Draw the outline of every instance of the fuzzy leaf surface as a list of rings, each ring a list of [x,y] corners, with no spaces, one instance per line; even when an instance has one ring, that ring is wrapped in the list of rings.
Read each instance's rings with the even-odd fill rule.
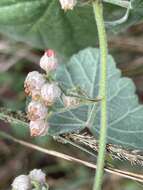
[[[135,92],[135,87],[131,79],[125,77],[121,77],[121,73],[119,69],[117,69],[114,59],[109,54],[108,59],[108,72],[107,76],[108,90],[108,131],[107,142],[110,143],[123,145],[125,147],[132,147],[142,149],[143,145],[143,106],[138,103],[138,98]],[[99,59],[100,53],[98,49],[91,48],[87,48],[72,57],[66,65],[62,64],[57,72],[57,80],[63,85],[65,89],[71,89],[78,86],[87,93],[90,98],[94,98],[98,96],[99,86]],[[65,111],[61,111],[61,113],[54,113],[49,122],[50,122],[51,127],[49,131],[50,135],[55,135],[72,132],[77,132],[87,128],[91,131],[94,136],[99,137],[100,121],[100,102],[96,103],[86,102],[86,103]],[[62,101],[60,105],[62,108]]]

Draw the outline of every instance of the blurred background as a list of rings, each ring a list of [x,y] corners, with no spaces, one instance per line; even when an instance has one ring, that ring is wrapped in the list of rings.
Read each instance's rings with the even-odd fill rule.
[[[10,140],[0,137],[0,190],[7,190],[11,189],[10,185],[15,177],[21,174],[28,174],[31,169],[40,168],[46,173],[48,183],[51,190],[88,190],[92,189],[94,174],[94,170],[76,163],[71,163],[36,151],[15,143]],[[10,108],[13,110],[25,110],[25,97],[23,87],[24,80],[28,72],[35,70],[40,70],[39,65],[39,60],[43,52],[32,48],[22,43],[18,43],[2,36],[0,36],[0,106]],[[125,32],[115,37],[109,38],[110,53],[114,56],[119,68],[121,69],[123,75],[132,78],[137,88],[136,93],[138,94],[141,104],[143,100],[143,24],[138,24],[138,25],[130,28]],[[57,142],[50,137],[34,138],[30,137],[28,130],[20,126],[11,126],[8,124],[0,121],[0,130],[10,134],[19,139],[36,144],[43,147],[59,151],[69,155],[74,156],[83,160],[94,161],[94,160],[84,153],[75,148],[70,145],[64,145],[59,142]],[[103,190],[139,190],[143,189],[143,185],[133,181],[124,179],[118,176],[106,174],[104,179]],[[116,161],[110,161],[111,165],[117,168],[131,171],[140,172],[140,167],[132,166],[128,162]]]

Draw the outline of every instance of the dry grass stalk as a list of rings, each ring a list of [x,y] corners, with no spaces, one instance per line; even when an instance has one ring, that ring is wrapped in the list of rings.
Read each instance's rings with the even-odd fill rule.
[[[132,151],[123,149],[123,147],[118,145],[108,144],[107,143],[106,148],[107,155],[110,155],[113,159],[126,160],[130,162],[131,164],[135,164],[143,166],[143,156],[141,155],[139,155],[139,151],[137,150]],[[98,152],[99,147],[98,146],[98,141],[92,136],[86,133],[81,134],[71,133],[72,134],[65,135],[63,136],[67,139],[69,139],[77,143],[79,143],[86,146],[86,147],[90,147],[93,150],[97,152]]]

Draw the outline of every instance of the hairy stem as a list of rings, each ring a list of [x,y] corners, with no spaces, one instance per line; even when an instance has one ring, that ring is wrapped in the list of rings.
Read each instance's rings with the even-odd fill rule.
[[[99,150],[97,162],[97,167],[96,174],[93,187],[93,190],[101,190],[102,181],[103,177],[104,165],[105,156],[106,146],[106,142],[107,124],[107,96],[106,92],[107,86],[106,87],[107,75],[107,68],[106,70],[107,64],[107,44],[106,33],[104,24],[103,13],[103,6],[101,1],[99,0],[95,0],[93,3],[93,8],[98,31],[99,42],[100,48],[100,72],[99,97],[103,98],[102,99],[101,104],[101,108],[100,131],[99,146]]]

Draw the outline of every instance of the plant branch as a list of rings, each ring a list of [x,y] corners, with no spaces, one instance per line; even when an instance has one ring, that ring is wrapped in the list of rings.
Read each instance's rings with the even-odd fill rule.
[[[107,43],[106,34],[103,16],[103,6],[101,1],[99,0],[97,0],[93,2],[93,9],[97,26],[99,40],[100,50],[100,73],[99,92],[99,97],[101,97],[102,98],[101,105],[100,127],[99,149],[99,150],[97,162],[97,169],[94,183],[93,190],[100,190],[101,188],[103,176],[104,166],[105,155],[106,149],[106,142],[107,124],[107,96],[106,92],[107,86],[106,82],[107,80],[107,68],[106,70],[107,64]]]

